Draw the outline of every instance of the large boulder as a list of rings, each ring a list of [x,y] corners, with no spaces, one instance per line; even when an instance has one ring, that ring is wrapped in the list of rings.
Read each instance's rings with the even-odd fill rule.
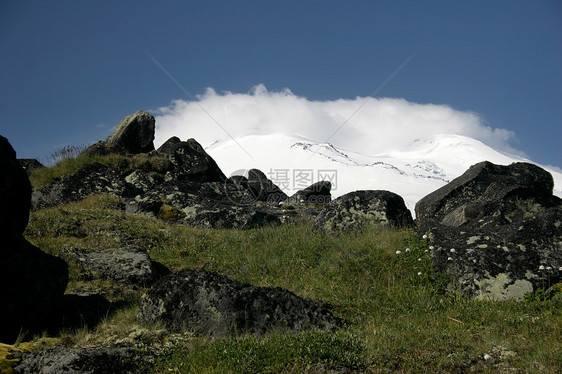
[[[95,278],[105,278],[128,284],[150,285],[160,277],[169,273],[169,270],[162,265],[153,262],[145,251],[138,248],[129,247],[127,248],[97,249],[88,251],[76,249],[67,251],[68,255],[74,258],[74,261],[78,263],[82,269]]]
[[[286,200],[288,197],[281,189],[270,180],[267,177],[263,172],[258,169],[249,169],[248,174],[247,185],[250,191],[257,201],[272,203],[278,203]]]
[[[15,151],[5,137],[0,136],[0,255],[3,251],[4,247],[1,243],[5,243],[13,238],[17,238],[22,235],[24,230],[28,223],[30,206],[31,186],[26,172],[17,160]]]
[[[287,200],[291,203],[300,204],[326,204],[330,203],[331,199],[331,181],[319,181],[304,189],[298,191]]]
[[[261,334],[271,331],[286,330],[299,331],[307,329],[316,329],[333,330],[341,326],[341,321],[333,316],[327,308],[311,301],[305,300],[286,290],[276,287],[257,287],[230,279],[220,275],[202,270],[192,270],[186,269],[160,279],[143,297],[139,309],[139,317],[141,321],[151,323],[160,322],[172,331],[187,331],[210,337],[233,336],[246,333]]]
[[[126,196],[132,193],[127,187],[124,179],[120,172],[108,166],[98,163],[93,163],[83,167],[73,174],[65,177],[61,180],[45,187],[33,193],[32,198],[32,209],[36,210],[42,208],[64,204],[83,199],[91,195],[101,193],[108,193],[120,196]]]
[[[155,135],[155,119],[150,113],[143,111],[138,111],[135,113],[124,117],[118,124],[115,130],[106,140],[107,146],[114,149],[119,153],[133,154],[146,153],[155,150],[153,142]]]
[[[19,333],[26,331],[36,331],[46,327],[50,320],[54,311],[59,307],[68,281],[68,271],[66,263],[62,259],[46,254],[25,240],[22,235],[28,222],[30,205],[31,188],[26,171],[21,167],[16,158],[16,154],[6,138],[0,136],[0,283],[2,287],[2,301],[0,309],[0,341],[15,340]]]
[[[414,222],[410,212],[406,207],[403,198],[396,194],[388,191],[376,190],[367,190],[363,191],[357,191],[346,194],[334,200],[324,208],[316,218],[313,227],[316,230],[320,230],[326,233],[338,232],[351,229],[356,229],[366,224],[372,223],[401,228],[414,227]]]
[[[470,167],[464,174],[420,200],[416,206],[417,222],[421,233],[427,233],[433,249],[431,255],[438,269],[449,274],[452,280],[451,285],[471,297],[497,299],[521,299],[525,293],[541,287],[548,287],[560,281],[562,261],[562,200],[552,195],[553,187],[553,177],[540,167],[527,163],[515,163],[508,166],[495,165],[489,162],[482,162]]]
[[[81,152],[79,156],[84,157],[101,156],[114,153],[126,155],[131,154],[147,153],[155,150],[153,142],[155,135],[155,119],[150,113],[143,111],[137,111],[136,113],[126,116],[118,123],[114,132],[104,141],[100,141],[88,147]]]
[[[0,309],[0,341],[14,341],[20,332],[36,332],[46,328],[50,325],[54,313],[60,307],[68,281],[68,268],[66,263],[60,258],[47,254],[20,237],[17,241],[13,242],[8,248],[4,247],[0,256],[0,284],[2,284],[2,305]]]
[[[173,137],[163,144],[158,150],[159,153],[167,155],[174,166],[174,169],[167,178],[181,181],[200,182],[224,182],[227,178],[212,158],[208,155],[200,144],[195,139],[189,139],[186,141],[181,141],[177,138]]]
[[[149,372],[149,355],[134,348],[71,348],[60,346],[55,347],[47,347],[28,353],[24,353],[20,364],[15,367],[16,372],[22,374],[35,374],[39,373],[50,374],[62,373],[69,374],[106,374],[110,373],[129,374],[140,374]]]

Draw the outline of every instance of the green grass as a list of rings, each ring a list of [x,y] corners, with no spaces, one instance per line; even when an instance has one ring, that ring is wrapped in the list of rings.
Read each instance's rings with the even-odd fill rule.
[[[120,211],[118,198],[100,195],[72,204],[33,212],[25,236],[45,252],[63,256],[65,249],[79,248],[84,249],[136,246],[146,249],[152,258],[174,270],[202,267],[241,281],[260,286],[281,286],[305,298],[332,305],[334,314],[346,321],[345,327],[336,333],[313,331],[298,333],[273,333],[262,337],[244,336],[213,341],[187,335],[169,347],[156,361],[153,371],[160,373],[210,373],[321,372],[331,369],[347,368],[361,372],[495,372],[558,373],[562,367],[562,298],[537,295],[524,302],[497,302],[468,300],[458,295],[445,293],[446,277],[433,270],[426,252],[426,242],[411,231],[374,227],[332,236],[312,231],[310,222],[243,231],[194,229]],[[157,335],[146,338],[146,344],[162,344],[167,338],[156,334],[160,326],[140,326],[135,317],[138,300],[144,289],[126,289],[109,281],[84,281],[77,266],[70,261],[70,290],[104,290],[106,297],[116,301],[128,301],[128,306],[90,330],[67,331],[59,337],[68,344],[80,346],[126,338],[134,329],[145,328]],[[491,360],[483,360],[485,354],[490,354]]]

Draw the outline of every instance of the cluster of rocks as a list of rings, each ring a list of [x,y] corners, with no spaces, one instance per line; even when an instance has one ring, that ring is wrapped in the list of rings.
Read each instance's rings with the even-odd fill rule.
[[[117,166],[112,167],[98,163],[88,164],[77,172],[32,193],[32,209],[39,209],[79,200],[96,193],[109,193],[124,198],[126,212],[141,213],[196,227],[249,229],[269,224],[281,224],[305,216],[315,217],[325,205],[331,202],[331,182],[320,181],[289,197],[259,169],[249,169],[246,176],[234,176],[227,178],[216,163],[194,139],[183,141],[173,136],[155,151],[153,143],[154,135],[154,117],[146,112],[140,111],[120,121],[115,132],[104,141],[99,142],[85,149],[78,157],[96,156],[116,153],[134,158],[141,156],[146,159],[143,167],[122,169]],[[374,204],[360,208],[366,211],[378,210],[376,214],[353,215],[355,226],[362,225],[363,219],[376,218],[382,223],[411,226],[413,222],[402,198],[390,192],[365,191],[340,198],[331,208],[332,214],[326,217],[333,223],[333,211],[347,210],[351,207],[340,202],[360,196]],[[348,221],[350,216],[343,213],[340,218]],[[318,218],[318,229],[324,229]],[[334,227],[326,231],[338,230]]]
[[[469,296],[496,299],[521,298],[524,293],[560,281],[562,262],[562,200],[553,195],[553,177],[541,168],[525,163],[500,166],[485,162],[472,166],[466,173],[418,202],[415,222],[400,196],[388,191],[356,191],[331,200],[331,182],[321,181],[289,197],[259,170],[250,168],[246,176],[226,177],[216,163],[194,139],[182,140],[174,136],[156,150],[154,146],[154,117],[144,111],[123,118],[112,136],[85,149],[79,158],[115,153],[141,161],[142,167],[123,167],[92,163],[32,194],[26,170],[39,166],[29,161],[18,161],[6,138],[0,138],[0,256],[0,280],[4,285],[3,306],[0,310],[0,340],[13,340],[21,330],[47,326],[54,312],[64,310],[62,323],[73,323],[73,316],[91,316],[92,322],[111,305],[99,295],[63,295],[68,279],[67,264],[59,258],[45,254],[21,237],[29,219],[29,211],[76,201],[96,193],[108,193],[122,197],[126,212],[145,214],[176,223],[200,227],[245,229],[295,220],[304,215],[314,219],[313,228],[329,234],[356,229],[372,223],[402,228],[418,228],[419,233],[427,235],[431,258],[439,270],[451,276],[451,285]],[[328,307],[302,298],[282,288],[257,287],[202,270],[185,270],[172,274],[162,265],[155,262],[140,248],[101,249],[85,251],[76,248],[63,253],[78,264],[89,278],[102,278],[151,288],[142,299],[139,309],[139,320],[146,323],[160,322],[171,331],[186,331],[211,337],[228,336],[245,333],[261,334],[273,330],[336,329],[343,323],[333,316]],[[114,370],[134,352],[113,350],[74,351],[51,348],[28,355],[21,367],[23,373],[70,360],[68,366],[82,372],[89,361],[107,357],[105,370]],[[117,368],[123,373],[129,368]]]

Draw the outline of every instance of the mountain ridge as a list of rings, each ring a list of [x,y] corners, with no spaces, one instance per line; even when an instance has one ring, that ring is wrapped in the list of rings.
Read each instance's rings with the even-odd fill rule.
[[[505,154],[475,139],[460,135],[441,134],[432,139],[419,139],[396,150],[374,155],[366,155],[356,151],[342,149],[331,143],[320,143],[298,135],[279,134],[251,135],[214,142],[205,149],[216,161],[226,175],[239,175],[252,168],[260,169],[285,192],[289,195],[307,186],[303,177],[304,172],[309,174],[308,184],[319,181],[322,176],[333,179],[332,196],[337,197],[354,190],[388,190],[396,193],[403,197],[408,208],[413,212],[415,204],[423,197],[446,184],[466,171],[470,166],[482,161],[489,161],[503,166],[516,162],[528,162],[536,164],[550,172],[555,182],[554,194],[562,198],[562,174],[551,167],[541,165],[519,156]]]

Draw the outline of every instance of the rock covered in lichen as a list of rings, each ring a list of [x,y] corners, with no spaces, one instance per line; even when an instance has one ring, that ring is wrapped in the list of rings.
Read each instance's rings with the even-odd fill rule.
[[[341,326],[341,323],[326,307],[299,297],[291,292],[277,287],[258,287],[230,279],[221,275],[203,270],[192,270],[186,269],[160,279],[143,297],[139,309],[139,319],[147,323],[161,322],[171,331],[186,331],[210,337],[231,336],[248,333],[253,334],[261,334],[271,331],[300,331],[308,329],[333,330]]]
[[[549,173],[535,165],[524,163],[516,163],[504,166],[483,162],[473,166],[461,176],[419,201],[416,206],[417,220],[421,233],[429,233],[429,242],[435,248],[432,252],[433,260],[439,270],[446,272],[453,280],[452,286],[473,297],[499,299],[521,299],[524,294],[540,287],[547,287],[560,281],[562,261],[562,200],[552,195],[554,181]]]
[[[374,190],[367,190],[363,191],[357,191],[346,194],[332,201],[316,218],[314,222],[314,229],[328,233],[360,228],[362,226],[371,223],[396,227],[413,227],[414,223],[410,212],[406,207],[403,198],[396,194],[388,191]]]

